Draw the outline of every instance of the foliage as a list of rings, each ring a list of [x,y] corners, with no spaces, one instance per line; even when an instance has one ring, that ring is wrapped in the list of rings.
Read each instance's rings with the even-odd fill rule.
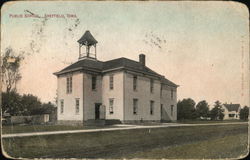
[[[210,112],[211,121],[212,120],[223,120],[224,117],[223,110],[221,103],[218,101],[216,101],[214,107]]]
[[[246,105],[244,108],[240,110],[240,119],[243,120],[247,120],[249,115],[249,109]]]
[[[20,64],[23,59],[23,56],[20,54],[16,56],[15,57],[15,53],[11,47],[7,47],[4,53],[4,55],[2,55],[2,61],[1,65],[2,77],[2,82],[6,91],[6,92],[10,92],[11,90],[15,91],[16,90],[16,86],[17,82],[21,79],[20,68]]]
[[[177,118],[178,120],[189,119],[195,119],[197,116],[195,110],[195,101],[190,98],[186,99],[181,100],[183,101],[178,101],[177,106]]]
[[[209,117],[209,107],[208,103],[204,100],[202,101],[200,101],[196,106],[196,113],[197,117],[201,118],[202,117]]]
[[[29,94],[20,95],[14,91],[9,91],[11,92],[3,92],[2,95],[2,107],[3,105],[2,112],[4,113],[8,113],[13,116],[14,115],[28,115],[43,114],[47,113],[48,114],[54,112],[56,108],[55,107],[54,105],[49,102],[50,103],[42,103],[36,96]]]
[[[6,92],[2,93],[2,112],[5,113],[9,113],[11,115],[22,115],[22,106],[21,99],[22,101],[22,96],[13,91],[11,91],[7,93]]]
[[[23,115],[32,115],[34,111],[35,110],[41,107],[41,103],[39,99],[37,97],[30,94],[24,94],[22,97],[22,102],[21,100],[22,105]]]

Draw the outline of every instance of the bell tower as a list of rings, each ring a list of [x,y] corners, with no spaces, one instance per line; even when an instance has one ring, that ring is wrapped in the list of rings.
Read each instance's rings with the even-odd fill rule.
[[[87,58],[96,59],[96,44],[98,43],[95,39],[90,32],[90,31],[87,30],[81,38],[77,41],[79,44],[79,60],[82,59]],[[86,52],[82,51],[82,47],[85,46],[85,51]],[[94,52],[91,52],[91,48],[93,48],[94,46]]]

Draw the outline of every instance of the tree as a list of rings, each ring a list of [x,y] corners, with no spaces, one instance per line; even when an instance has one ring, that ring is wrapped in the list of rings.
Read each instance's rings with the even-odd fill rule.
[[[41,108],[42,104],[40,100],[39,101],[38,97],[35,96],[30,94],[24,94],[22,97],[21,104],[22,102],[22,107],[23,115],[33,115],[36,110],[39,110],[37,109]]]
[[[20,64],[23,59],[23,56],[20,54],[16,56],[15,57],[15,53],[11,47],[7,47],[4,54],[2,57],[2,62],[1,66],[2,74],[2,82],[5,88],[7,93],[8,93],[12,90],[16,91],[16,86],[17,82],[21,79],[20,68]]]
[[[201,118],[202,117],[208,117],[209,115],[209,107],[208,103],[204,100],[202,101],[200,101],[196,106],[196,111],[197,117]]]
[[[53,113],[57,110],[56,109],[55,105],[54,105],[50,102],[46,103],[43,103],[40,108],[35,108],[37,109],[32,110],[32,113],[33,115],[38,114],[48,114]]]
[[[223,120],[224,116],[223,111],[224,111],[220,102],[218,101],[216,101],[214,107],[210,112],[210,116],[212,120]]]
[[[243,120],[247,120],[249,115],[249,109],[246,105],[244,108],[240,110],[240,119]]]
[[[177,118],[178,120],[185,119],[194,119],[196,118],[195,111],[195,101],[190,98],[186,99],[181,100],[183,101],[178,101],[177,106]]]
[[[21,100],[22,98],[19,94],[13,91],[8,92],[10,93],[3,92],[2,95],[2,113],[8,113],[13,116],[14,115],[21,115],[22,113],[22,108],[19,106],[22,106]]]
[[[47,114],[54,113],[56,109],[56,107],[51,103],[42,103],[36,96],[29,94],[20,95],[14,91],[10,91],[9,93],[5,92],[2,93],[2,113],[8,113],[12,116],[21,115],[25,116],[29,115],[42,114]]]

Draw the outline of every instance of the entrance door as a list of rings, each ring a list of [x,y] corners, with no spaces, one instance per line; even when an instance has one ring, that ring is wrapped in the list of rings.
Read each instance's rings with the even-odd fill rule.
[[[95,119],[100,119],[100,108],[101,104],[99,103],[95,103]]]

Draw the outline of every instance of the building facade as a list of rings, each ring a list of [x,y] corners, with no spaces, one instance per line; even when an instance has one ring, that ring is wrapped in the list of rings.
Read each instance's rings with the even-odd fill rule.
[[[124,123],[129,123],[149,121],[175,121],[177,118],[177,108],[176,104],[177,100],[177,85],[167,79],[163,76],[155,72],[146,66],[146,58],[144,54],[139,54],[139,61],[136,61],[125,58],[120,58],[104,62],[96,59],[96,41],[89,31],[86,31],[79,41],[79,60],[75,63],[58,72],[54,73],[57,77],[58,83],[57,89],[58,101],[58,123],[79,123],[81,124],[89,120],[105,119],[108,120],[118,120]],[[86,53],[82,53],[81,49],[84,45],[86,48]],[[95,49],[94,54],[89,50]]]

